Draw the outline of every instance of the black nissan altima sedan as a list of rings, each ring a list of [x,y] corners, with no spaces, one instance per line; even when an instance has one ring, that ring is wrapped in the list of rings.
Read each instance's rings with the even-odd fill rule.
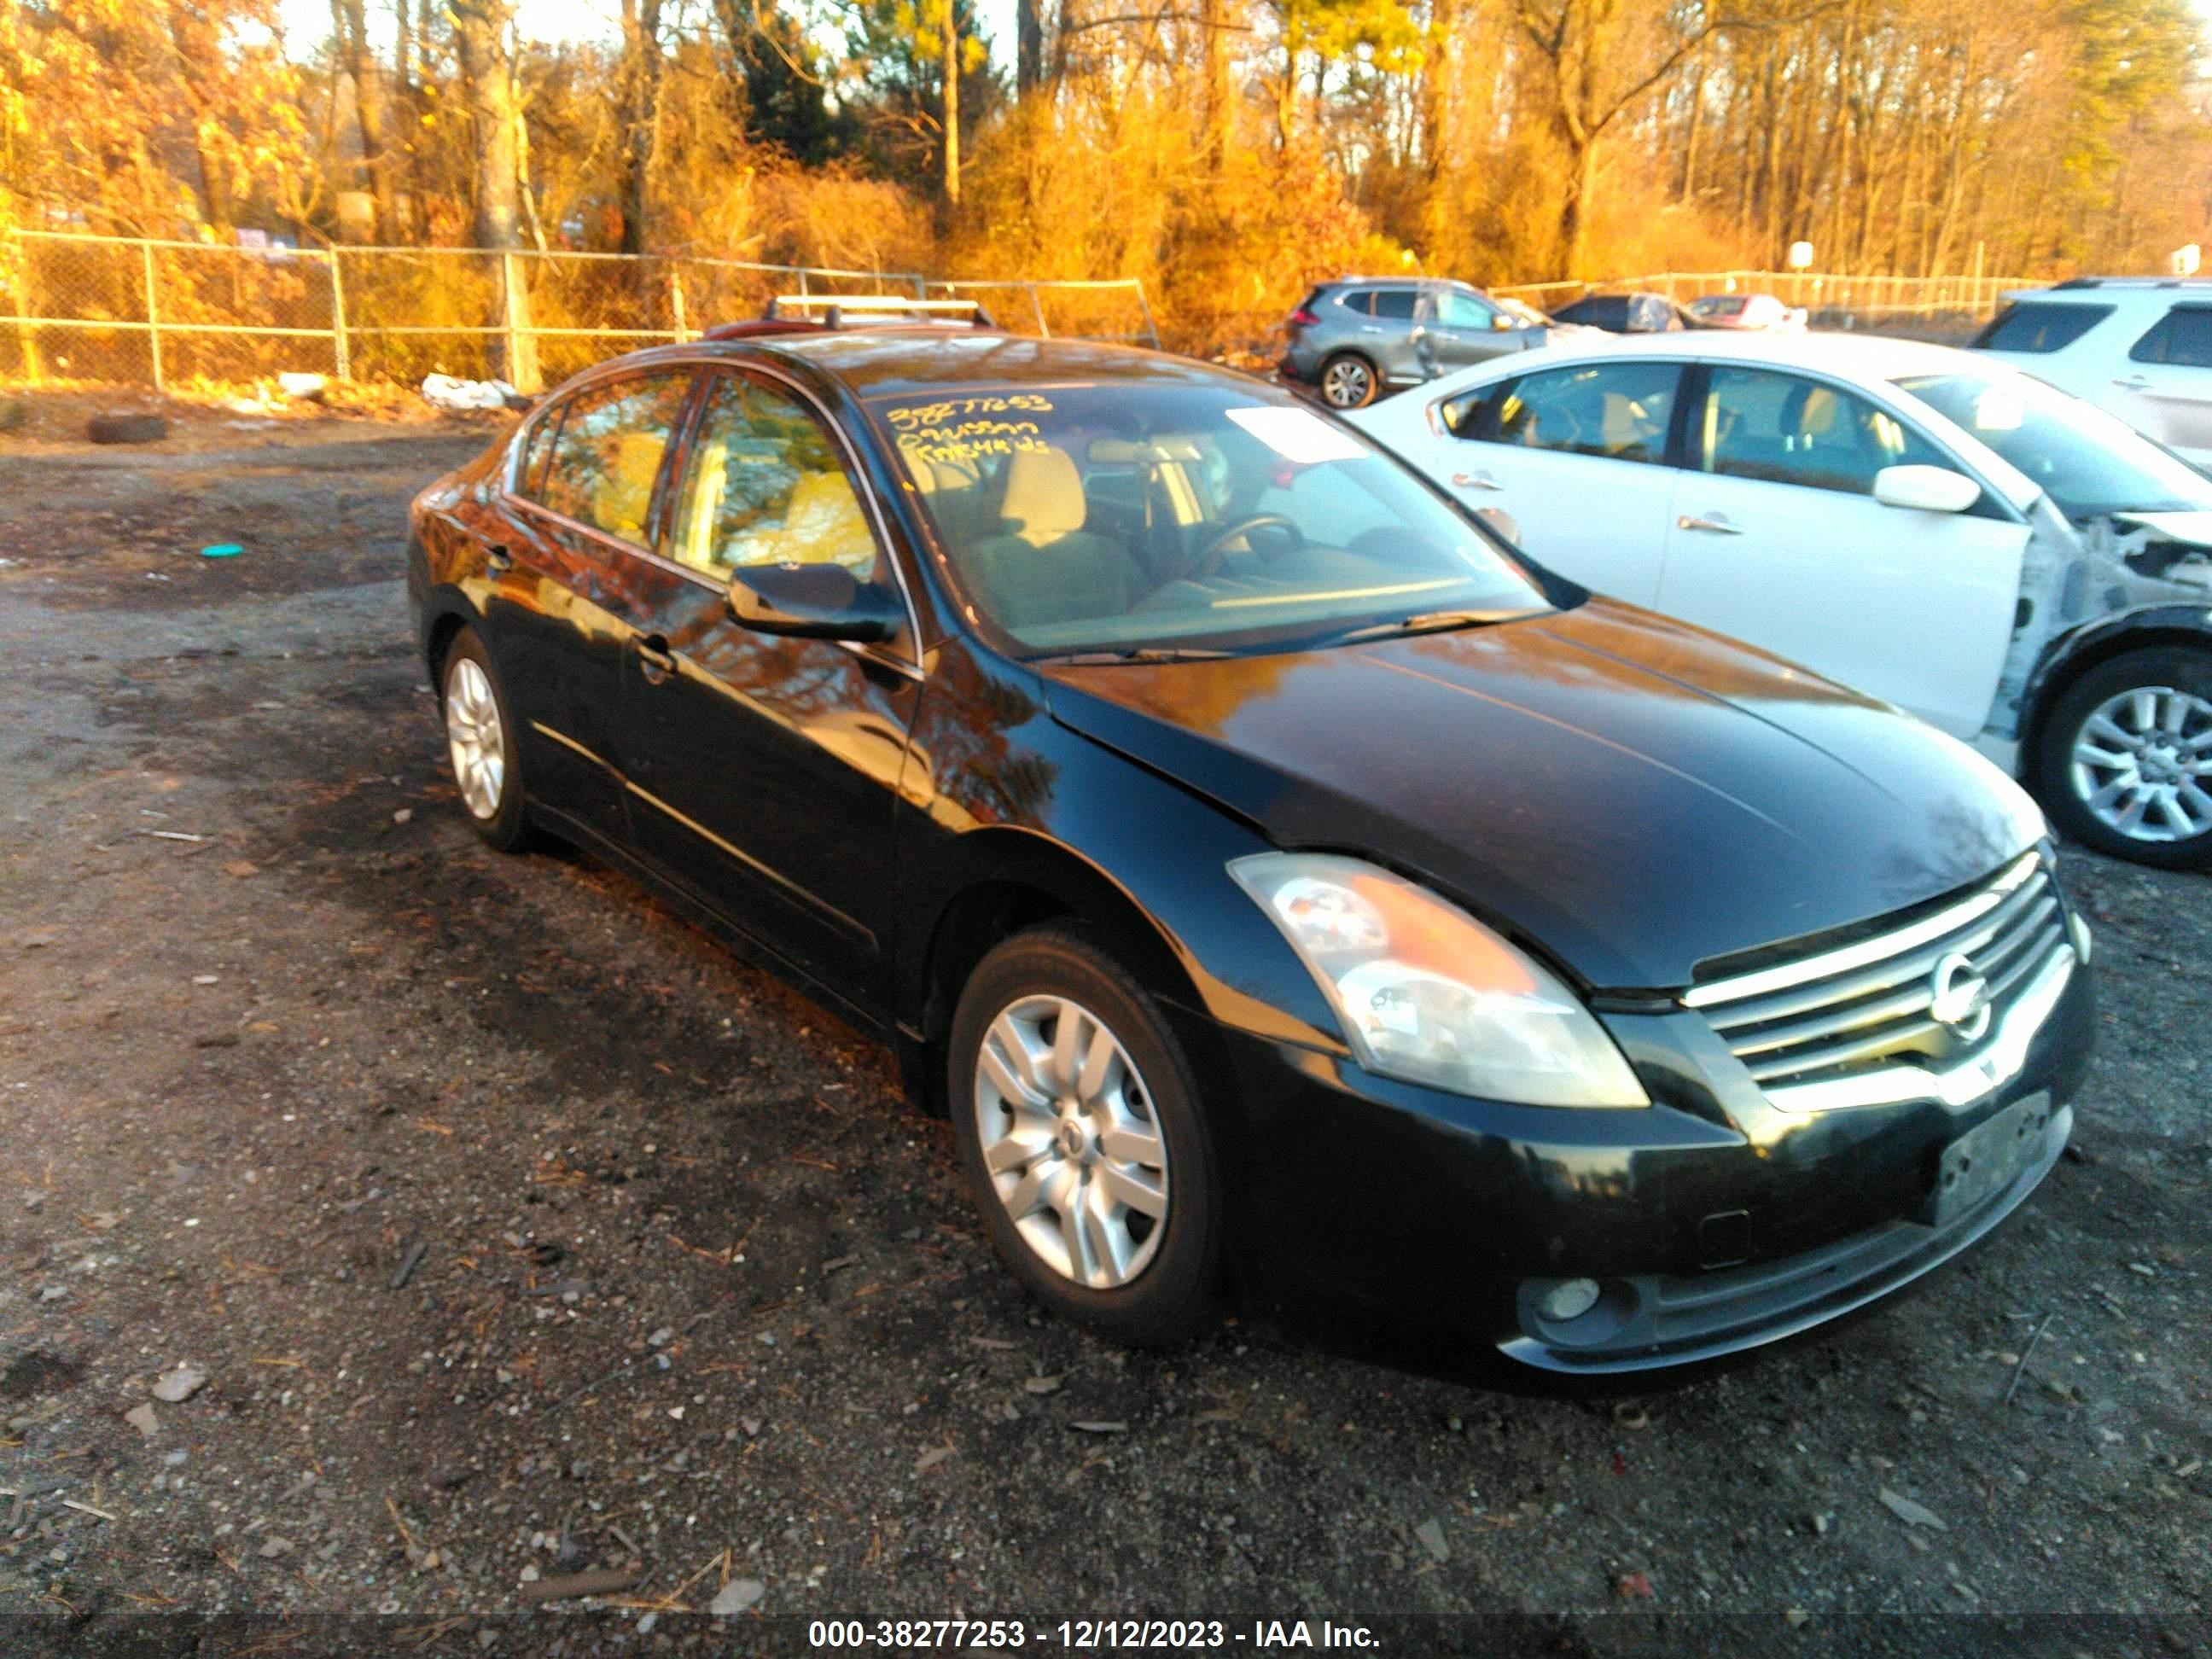
[[[2044,820],[2014,784],[1949,737],[1779,659],[1559,580],[1359,434],[1277,389],[1201,363],[1134,349],[913,322],[896,326],[778,325],[629,355],[577,375],[480,458],[415,501],[409,581],[462,804],[495,848],[549,832],[633,872],[899,1054],[914,1097],[950,1117],[962,1170],[1006,1263],[1048,1306],[1129,1342],[1174,1340],[1228,1304],[1266,1317],[1321,1303],[1557,1373],[1622,1372],[1733,1353],[1862,1307],[1965,1249],[2020,1206],[2061,1155],[2093,1035],[2088,932],[2061,890]]]

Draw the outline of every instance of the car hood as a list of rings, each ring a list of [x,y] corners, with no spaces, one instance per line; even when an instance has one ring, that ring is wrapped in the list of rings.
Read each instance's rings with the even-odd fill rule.
[[[1244,817],[1280,846],[1351,851],[1415,873],[1492,922],[1539,945],[1596,989],[1673,988],[1688,984],[1701,961],[1874,918],[1984,878],[2046,832],[2039,812],[2012,781],[1961,744],[1894,710],[1743,645],[1634,608],[1595,599],[1572,610],[1488,627],[1326,649],[1177,663],[1047,668],[1048,699],[1054,719]]]

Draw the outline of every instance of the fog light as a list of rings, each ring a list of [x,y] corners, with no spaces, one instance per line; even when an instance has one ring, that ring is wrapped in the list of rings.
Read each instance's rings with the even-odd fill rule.
[[[1537,1301],[1539,1311],[1547,1321],[1564,1324],[1578,1318],[1596,1304],[1601,1297],[1601,1288],[1597,1281],[1584,1277],[1558,1283],[1542,1292]]]
[[[2073,947],[2081,964],[2087,965],[2091,958],[2093,942],[2091,930],[2083,917],[2076,911],[2069,915],[2069,929]]]

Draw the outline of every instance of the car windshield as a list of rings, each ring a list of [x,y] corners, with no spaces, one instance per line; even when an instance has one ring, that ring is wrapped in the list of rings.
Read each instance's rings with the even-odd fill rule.
[[[1692,301],[1687,309],[1693,314],[1706,318],[1730,317],[1741,314],[1747,309],[1749,302],[1746,295],[1719,295],[1703,298]]]
[[[1548,609],[1544,592],[1483,534],[1396,461],[1311,410],[1225,385],[1114,383],[1028,387],[964,386],[957,394],[884,396],[871,402],[937,532],[963,595],[994,623],[1036,654],[1160,649],[1266,650],[1442,611],[1513,613]]]
[[[2212,482],[2120,421],[2089,404],[2024,375],[1965,374],[1905,377],[1894,383],[1983,442],[2042,489],[2069,519],[2078,521],[2115,512],[2212,510]]]

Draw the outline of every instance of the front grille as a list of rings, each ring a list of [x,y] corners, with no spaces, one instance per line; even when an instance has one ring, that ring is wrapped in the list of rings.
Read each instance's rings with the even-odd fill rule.
[[[1788,959],[1698,983],[1682,999],[1702,1013],[1762,1087],[1771,1091],[1904,1064],[1948,1061],[1971,1052],[2002,1025],[2016,995],[2057,951],[2069,948],[2064,914],[2048,861],[2039,851],[2025,855],[1973,892],[1845,943],[1816,942]],[[1938,964],[1954,955],[1963,957],[1971,971],[1954,968],[1951,978],[1984,981],[1989,1015],[1944,1024],[1935,1014]]]

